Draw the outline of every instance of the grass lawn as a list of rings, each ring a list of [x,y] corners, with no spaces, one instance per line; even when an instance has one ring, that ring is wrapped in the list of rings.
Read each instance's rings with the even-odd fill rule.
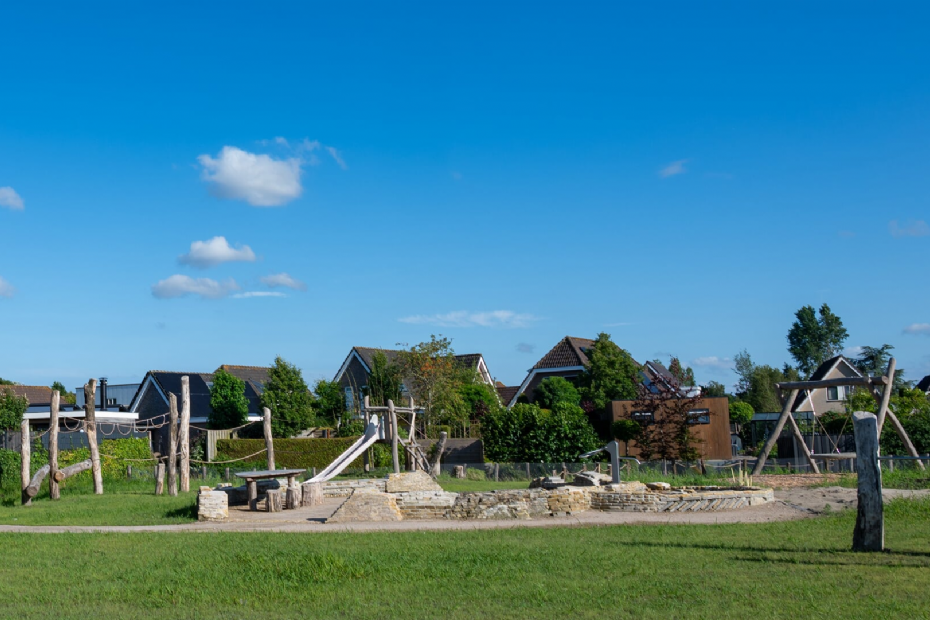
[[[0,534],[0,556],[5,576],[0,582],[0,616],[23,618],[350,618],[806,618],[859,618],[926,617],[930,596],[930,501],[897,501],[888,506],[886,524],[888,553],[858,554],[850,552],[854,512],[796,522],[703,526],[631,526],[443,532],[297,534],[271,533]]]

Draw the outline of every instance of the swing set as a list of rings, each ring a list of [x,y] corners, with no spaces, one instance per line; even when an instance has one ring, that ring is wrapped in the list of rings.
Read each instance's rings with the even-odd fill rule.
[[[787,391],[788,395],[774,430],[765,443],[752,472],[753,476],[760,475],[767,459],[786,423],[790,424],[791,430],[814,473],[821,473],[815,459],[855,458],[855,453],[838,454],[838,445],[830,438],[836,452],[829,454],[813,454],[807,446],[792,413],[798,395],[803,389],[810,398],[815,390],[844,386],[859,386],[865,388],[872,396],[878,405],[877,422],[877,430],[879,439],[886,418],[890,421],[910,456],[914,458],[919,468],[925,469],[913,444],[901,423],[889,405],[893,389],[896,361],[891,357],[885,375],[837,378],[812,381],[783,382],[776,384],[780,396]],[[816,411],[813,418],[817,420]]]

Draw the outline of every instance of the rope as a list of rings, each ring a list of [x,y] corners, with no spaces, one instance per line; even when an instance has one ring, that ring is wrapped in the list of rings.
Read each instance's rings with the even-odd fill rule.
[[[228,460],[224,461],[205,461],[190,459],[190,462],[194,463],[205,464],[223,464],[241,461],[245,460],[266,452],[267,449],[263,449],[259,451],[247,456],[235,459]]]
[[[237,427],[226,429],[211,429],[190,424],[188,426],[192,428],[204,431],[210,431],[214,430],[219,431],[227,431],[231,432],[236,431],[251,425],[259,423],[259,421],[253,421]]]

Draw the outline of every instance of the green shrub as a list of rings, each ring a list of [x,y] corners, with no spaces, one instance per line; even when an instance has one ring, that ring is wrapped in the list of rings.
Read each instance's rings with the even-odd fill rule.
[[[470,467],[466,469],[466,479],[470,480],[481,481],[486,480],[486,472],[482,469],[472,468]]]
[[[139,438],[125,438],[127,439],[104,440],[99,445],[101,456],[101,472],[104,479],[125,479],[125,466],[131,463],[122,459],[147,459],[152,457],[147,439]],[[19,451],[0,450],[0,484],[7,485],[12,480],[18,480],[21,466],[21,456]],[[62,451],[59,454],[59,468],[63,468],[90,458],[89,447]],[[30,469],[33,473],[48,463],[48,453],[43,449],[34,448],[30,460]],[[88,470],[61,483],[66,484],[72,480],[86,480],[92,478],[92,472]],[[151,465],[152,463],[133,463],[139,465]]]
[[[274,439],[275,467],[309,469],[314,467],[321,469],[327,466],[356,441],[357,437],[340,438]],[[222,439],[217,441],[217,460],[229,460],[248,456],[265,448],[265,441],[261,439]],[[263,453],[252,458],[247,462],[263,462],[267,456]],[[362,458],[360,457],[348,466],[362,468]]]

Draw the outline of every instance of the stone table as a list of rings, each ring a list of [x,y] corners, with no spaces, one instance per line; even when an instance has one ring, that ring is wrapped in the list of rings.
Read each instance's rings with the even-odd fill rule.
[[[306,471],[305,469],[280,469],[276,470],[265,470],[241,472],[235,474],[237,477],[245,479],[247,484],[249,509],[253,511],[257,511],[257,481],[264,479],[274,479],[283,477],[287,477],[289,486],[296,486],[296,477]]]

